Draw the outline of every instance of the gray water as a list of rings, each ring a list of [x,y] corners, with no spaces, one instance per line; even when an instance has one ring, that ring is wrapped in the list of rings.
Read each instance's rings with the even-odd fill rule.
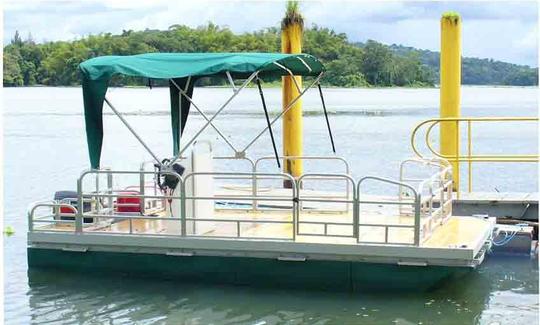
[[[31,201],[50,199],[56,190],[74,189],[76,180],[81,171],[89,166],[85,139],[81,90],[77,88],[4,88],[4,224],[15,228],[15,235],[4,238],[5,321],[10,324],[47,323],[99,324],[103,323],[246,324],[306,323],[313,324],[533,324],[538,322],[538,268],[536,262],[525,259],[489,258],[483,266],[466,277],[443,285],[435,290],[425,293],[406,292],[392,293],[378,292],[342,293],[287,291],[240,287],[198,285],[167,281],[87,274],[77,275],[56,271],[28,271],[26,259],[26,208]],[[413,156],[409,142],[411,129],[421,120],[438,116],[438,89],[327,89],[325,93],[338,153],[349,161],[355,178],[371,175],[397,178],[399,160]],[[166,89],[119,89],[109,90],[110,99],[160,157],[170,156],[172,145]],[[510,88],[464,87],[462,97],[462,116],[537,116],[537,88]],[[500,124],[473,127],[474,153],[534,153],[538,147],[538,131],[536,125]],[[538,167],[534,164],[486,164],[473,167],[474,191],[538,191]],[[255,89],[247,89],[215,122],[241,148],[266,125]],[[137,168],[140,161],[151,159],[115,116],[108,113],[104,118],[105,132],[102,165],[117,168]],[[304,102],[304,141],[305,155],[330,155],[331,148],[316,91],[309,91]],[[232,93],[226,89],[207,88],[195,90],[194,98],[205,112],[210,114]],[[248,152],[252,158],[274,154],[266,133]],[[279,110],[280,94],[279,89],[268,89],[265,94],[273,115]],[[204,137],[212,141],[217,155],[232,154],[209,128]],[[205,120],[199,115],[193,115],[188,122],[185,139],[190,138]],[[275,123],[276,143],[281,144],[281,123]],[[264,168],[276,172],[277,167],[270,160]],[[309,165],[306,169],[332,167]],[[227,165],[218,168],[240,168]]]

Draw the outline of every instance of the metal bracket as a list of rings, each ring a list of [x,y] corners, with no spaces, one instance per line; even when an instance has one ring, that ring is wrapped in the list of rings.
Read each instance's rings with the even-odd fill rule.
[[[305,262],[306,261],[306,257],[304,256],[279,256],[277,259],[277,260],[282,261],[301,262]]]
[[[88,247],[84,247],[78,246],[73,247],[65,246],[67,247],[62,247],[62,251],[77,252],[79,252],[84,253],[88,251]]]
[[[190,257],[194,255],[194,253],[193,252],[177,251],[167,251],[166,254],[168,256],[175,256]]]
[[[398,260],[397,265],[402,266],[419,266],[424,267],[428,266],[428,263],[426,262],[408,261],[399,261]]]

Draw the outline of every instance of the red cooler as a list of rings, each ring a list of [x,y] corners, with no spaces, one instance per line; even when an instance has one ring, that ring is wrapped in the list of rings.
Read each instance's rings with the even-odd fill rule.
[[[140,213],[141,211],[140,207],[141,199],[138,197],[127,197],[119,196],[117,200],[116,206],[117,208],[117,212],[131,212]],[[134,191],[132,192],[123,192],[123,194],[130,195],[138,195],[141,193]]]

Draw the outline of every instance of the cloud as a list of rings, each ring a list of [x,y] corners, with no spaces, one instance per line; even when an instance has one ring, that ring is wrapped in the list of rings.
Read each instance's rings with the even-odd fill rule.
[[[306,18],[307,25],[315,24],[331,28],[340,33],[346,33],[351,41],[362,41],[373,39],[389,44],[394,43],[434,50],[439,50],[439,18],[444,11],[452,10],[460,12],[463,18],[463,55],[468,56],[485,57],[512,62],[537,66],[538,50],[538,4],[533,1],[315,1],[301,2],[301,10]],[[156,0],[152,1],[114,0],[72,1],[47,1],[29,0],[23,1],[7,0],[4,7],[4,42],[9,41],[17,29],[23,36],[31,32],[36,41],[69,40],[104,32],[119,33],[123,30],[165,29],[174,24],[183,24],[194,27],[211,22],[228,27],[238,33],[270,27],[278,27],[283,14],[285,3],[273,1],[174,1]]]

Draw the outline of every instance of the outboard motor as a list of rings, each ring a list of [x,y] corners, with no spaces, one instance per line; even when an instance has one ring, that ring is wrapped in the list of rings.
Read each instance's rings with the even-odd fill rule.
[[[158,176],[157,179],[158,185],[162,191],[170,190],[174,190],[179,183],[179,179],[176,177],[167,173],[162,175],[162,172],[174,172],[181,176],[182,176],[185,170],[185,167],[178,163],[169,164],[170,160],[168,159],[164,159],[161,164],[154,164],[154,165],[158,172]]]

